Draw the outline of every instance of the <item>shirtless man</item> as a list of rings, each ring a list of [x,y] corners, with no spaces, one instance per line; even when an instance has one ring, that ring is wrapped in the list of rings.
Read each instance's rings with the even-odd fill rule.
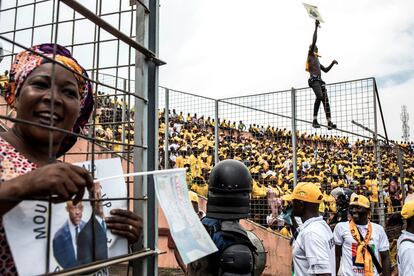
[[[326,116],[328,123],[328,129],[333,129],[337,127],[331,120],[331,114],[329,102],[326,89],[325,84],[321,77],[321,70],[326,73],[330,71],[334,64],[338,64],[337,60],[333,60],[331,64],[327,67],[324,67],[319,61],[318,49],[316,45],[317,37],[317,30],[320,24],[317,19],[315,22],[315,31],[314,31],[312,44],[310,45],[308,53],[306,70],[310,73],[310,77],[308,81],[309,86],[312,88],[316,96],[316,99],[314,105],[313,119],[312,126],[315,128],[320,128],[320,124],[318,123],[317,118],[318,113],[321,102],[322,102],[324,107]]]

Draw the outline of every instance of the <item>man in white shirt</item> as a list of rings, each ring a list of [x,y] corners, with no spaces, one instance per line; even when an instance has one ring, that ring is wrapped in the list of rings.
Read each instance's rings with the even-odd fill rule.
[[[341,267],[338,275],[347,276],[354,275],[369,276],[380,275],[382,269],[382,276],[390,276],[390,267],[389,244],[387,236],[382,226],[369,221],[368,217],[370,210],[370,202],[368,198],[362,195],[354,195],[350,198],[350,209],[351,220],[346,222],[341,222],[337,224],[334,230],[334,238],[336,246],[336,254],[337,272],[339,269],[339,263],[341,260]]]
[[[299,183],[295,188],[291,195],[285,197],[286,200],[293,200],[292,220],[296,217],[300,217],[303,223],[298,229],[299,233],[293,243],[292,252],[294,271],[295,276],[313,275],[326,276],[335,276],[335,253],[333,236],[331,230],[327,224],[319,214],[319,204],[322,202],[323,196],[319,188],[312,183]]]
[[[397,247],[398,251],[397,255],[397,259],[399,275],[403,276],[414,275],[414,201],[409,201],[404,204],[401,213],[401,215],[404,220],[406,220],[407,225],[406,230],[403,230],[402,233],[397,242]]]

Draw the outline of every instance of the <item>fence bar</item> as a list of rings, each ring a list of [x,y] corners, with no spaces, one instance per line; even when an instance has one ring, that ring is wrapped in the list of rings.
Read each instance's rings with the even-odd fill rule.
[[[379,98],[379,96],[377,86],[375,79],[373,79],[374,87],[374,96],[377,100],[380,113],[383,127],[386,140],[387,144],[389,144],[389,141],[386,126],[384,117],[382,109],[381,102]],[[375,124],[377,124],[376,106],[377,105],[374,105],[375,117]],[[375,104],[375,101],[374,102]]]
[[[148,104],[135,100],[134,107],[135,105],[134,121],[135,125],[134,136],[134,144],[147,143],[148,123]],[[135,93],[141,97],[148,98],[148,65],[145,60],[145,56],[136,50],[135,55]],[[142,8],[137,4],[136,13],[136,43],[147,44],[148,40],[148,21]],[[134,203],[134,210],[142,217],[146,224],[143,228],[143,238],[142,245],[137,245],[136,250],[143,248],[149,248],[148,244],[149,244],[148,236],[150,231],[150,223],[148,220],[148,201],[142,201]],[[134,172],[147,171],[148,169],[148,150],[134,150]],[[148,187],[147,177],[134,177],[134,197],[141,197],[149,195],[148,194],[147,186]],[[147,261],[139,260],[133,261],[133,275],[137,276],[140,275],[150,275],[148,269],[149,269]]]
[[[378,172],[377,178],[378,182],[378,186],[379,190],[378,189],[379,199],[379,206],[378,210],[379,220],[379,224],[385,227],[385,222],[384,201],[383,189],[382,176],[381,153],[380,143],[378,139],[378,133],[377,112],[377,101],[375,89],[374,89],[373,93],[374,111],[374,132],[373,136],[375,152],[377,162]]]
[[[148,153],[147,157],[148,163],[147,170],[154,170],[158,169],[158,132],[159,128],[158,113],[158,67],[159,63],[147,63],[148,67],[148,114],[147,129],[148,127]],[[148,216],[148,229],[153,231],[148,231],[147,246],[152,249],[158,248],[158,207],[155,190],[154,178],[151,176],[147,176],[147,180],[149,187],[147,187],[148,197]],[[139,5],[148,19],[148,46],[151,51],[158,54],[159,20],[159,0],[148,0],[143,1],[148,5]],[[148,265],[147,275],[155,276],[158,275],[158,255],[153,255],[148,258]]]
[[[135,49],[145,55],[148,59],[152,61],[158,65],[163,65],[167,63],[157,58],[155,53],[146,48],[141,44],[133,40],[118,30],[85,7],[76,1],[70,0],[59,0],[61,1],[97,25],[112,35]]]
[[[126,118],[127,107],[126,106],[126,97],[124,94],[122,97],[122,118],[121,116],[122,122],[125,122]],[[125,123],[121,124],[121,142],[125,144]],[[126,90],[127,85],[127,81],[125,78],[123,81],[123,89]],[[128,139],[128,144],[131,139],[131,136],[130,129],[128,129],[128,134],[129,132]],[[125,146],[123,144],[121,148],[122,152],[126,151],[125,150]],[[128,114],[128,120],[129,118],[130,114],[129,116]],[[129,113],[129,110],[128,111]]]
[[[219,140],[219,104],[218,100],[215,100],[215,121],[214,128],[215,136],[214,134],[215,141],[214,156],[215,164],[218,164],[219,160],[218,156]]]
[[[108,266],[132,260],[149,256],[156,255],[160,254],[160,252],[147,249],[145,249],[145,250],[127,255],[114,258],[110,260],[105,261],[101,262],[97,262],[94,264],[90,264],[83,266],[85,267],[76,268],[71,270],[67,270],[63,272],[51,273],[45,275],[55,275],[64,276],[79,275],[84,273],[98,270],[102,268],[108,267]]]
[[[399,147],[395,147],[395,149],[397,157],[397,164],[399,168],[400,174],[400,184],[402,192],[402,200],[403,204],[405,202],[406,194],[404,179],[403,159],[402,153]]]
[[[169,139],[169,132],[168,134],[169,128],[169,95],[170,97],[169,89],[165,89],[165,99],[164,118],[165,124],[164,143],[164,168],[167,169],[169,168],[169,151],[168,153],[169,147],[169,142],[168,137]]]
[[[292,155],[292,162],[294,179],[293,186],[295,187],[297,184],[297,145],[296,124],[296,92],[294,88],[292,86],[291,91],[291,111],[292,117],[291,121],[292,127]]]

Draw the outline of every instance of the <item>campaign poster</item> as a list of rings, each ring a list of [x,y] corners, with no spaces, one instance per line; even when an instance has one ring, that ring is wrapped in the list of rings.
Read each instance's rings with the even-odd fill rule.
[[[323,23],[325,23],[324,22],[320,13],[317,7],[315,6],[304,3],[303,4],[304,6],[307,11],[308,15],[313,19],[317,20]]]
[[[218,250],[193,208],[188,195],[188,191],[185,176],[185,169],[173,172],[167,170],[164,172],[154,174],[155,189],[158,200],[167,220],[171,234],[181,257],[184,263],[187,264],[217,251]]]
[[[93,168],[91,162],[76,163],[94,174],[95,179],[99,179],[119,175],[119,177],[95,183],[95,197],[103,200],[92,205],[88,200],[90,195],[86,190],[84,197],[85,200],[75,205],[71,202],[52,204],[42,201],[23,201],[4,216],[3,221],[7,238],[19,275],[35,275],[59,271],[86,264],[96,260],[101,260],[128,253],[128,243],[126,239],[113,234],[106,229],[105,218],[113,208],[127,209],[127,200],[111,200],[107,198],[127,198],[127,189],[124,178],[122,176],[123,172],[120,158],[95,160]],[[104,268],[99,274],[104,275],[108,273]],[[92,207],[96,211],[93,217]],[[93,246],[95,238],[95,251]],[[48,237],[49,239],[49,251],[48,248]]]

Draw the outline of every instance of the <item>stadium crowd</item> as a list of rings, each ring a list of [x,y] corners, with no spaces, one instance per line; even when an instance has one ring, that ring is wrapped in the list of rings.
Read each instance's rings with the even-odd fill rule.
[[[252,176],[251,219],[277,233],[290,237],[294,236],[294,230],[286,220],[286,216],[281,218],[292,204],[293,184],[293,168],[291,134],[290,130],[254,124],[247,126],[241,121],[237,122],[224,119],[219,121],[219,139],[218,156],[219,160],[233,159],[241,161],[247,166]],[[297,165],[298,181],[303,185],[311,183],[320,188],[323,194],[323,199],[318,210],[329,224],[340,210],[337,199],[331,192],[336,188],[346,188],[358,195],[367,197],[357,204],[377,208],[380,200],[380,188],[378,182],[378,163],[373,140],[358,140],[351,143],[347,137],[311,134],[297,132]],[[164,111],[158,111],[159,125],[159,168],[186,168],[188,188],[202,196],[207,196],[209,175],[214,165],[214,151],[215,147],[214,134],[215,119],[188,113],[186,115],[173,109],[168,115],[168,160],[164,160],[164,138],[166,126]],[[381,141],[380,159],[382,170],[383,198],[386,211],[390,215],[400,210],[403,204],[402,194],[414,193],[413,177],[414,173],[414,143],[396,143],[403,154],[402,168],[404,173],[403,186],[400,182],[400,173],[395,148]],[[133,143],[133,109],[129,110],[127,104],[117,99],[112,100],[102,92],[98,92],[96,105],[95,128],[95,135],[103,140],[129,144]],[[116,152],[122,152],[121,145],[109,143],[104,145]],[[395,254],[395,242],[391,246],[391,255]],[[339,236],[334,237],[339,240]]]
[[[291,193],[293,184],[293,167],[291,137],[290,131],[269,126],[265,128],[254,124],[247,128],[241,121],[237,123],[224,120],[220,123],[219,134],[219,159],[237,159],[247,165],[253,177],[253,206],[257,205],[264,210],[251,210],[256,216],[252,219],[264,224],[271,206],[264,207],[272,196],[279,198],[285,194]],[[358,140],[354,143],[350,143],[347,137],[343,137],[302,133],[298,133],[297,169],[299,182],[312,182],[320,186],[325,195],[326,211],[335,212],[335,204],[328,192],[337,187],[349,188],[356,192],[368,196],[373,203],[379,203],[377,172],[377,164],[373,140]],[[169,167],[187,168],[187,173],[189,188],[201,195],[206,196],[208,187],[206,180],[213,165],[214,147],[214,120],[208,117],[187,114],[186,116],[173,110],[170,114],[168,131],[169,141]],[[390,214],[400,206],[402,193],[399,177],[400,173],[395,152],[391,146],[382,143],[381,151],[382,179],[384,191],[384,202]],[[403,150],[404,186],[407,192],[412,192],[414,188],[412,181],[414,170],[413,143],[398,143]],[[164,168],[164,135],[165,125],[163,112],[159,112],[160,123],[159,134],[160,167]]]
[[[219,160],[232,159],[242,161],[249,169],[253,177],[252,208],[252,220],[275,229],[280,228],[272,223],[281,211],[282,205],[282,196],[292,192],[293,182],[293,165],[291,135],[290,130],[254,124],[246,126],[242,121],[236,122],[225,119],[219,122],[219,145],[218,154]],[[299,182],[311,182],[320,187],[324,194],[324,210],[327,214],[336,212],[336,204],[330,193],[336,187],[348,188],[359,194],[367,196],[375,205],[379,203],[379,188],[377,176],[377,161],[373,140],[358,140],[351,143],[347,137],[328,135],[308,134],[304,132],[297,132],[297,170]],[[179,112],[174,109],[169,111],[168,122],[169,151],[168,168],[187,168],[187,182],[190,189],[203,196],[207,196],[208,187],[207,180],[214,163],[214,118]],[[104,93],[98,92],[96,124],[95,128],[96,136],[104,140],[132,144],[134,132],[131,126],[133,122],[133,109],[129,110],[122,100],[114,99],[110,100]],[[384,205],[387,213],[392,213],[402,206],[402,187],[395,148],[381,141],[381,162]],[[414,173],[414,143],[397,142],[403,154],[404,188],[406,193],[412,193],[414,189],[413,181]],[[165,168],[164,151],[165,120],[164,111],[159,111],[159,169]],[[116,152],[122,151],[121,145],[107,143],[107,147]],[[131,121],[122,122],[122,109],[127,113],[123,116]],[[125,141],[121,139],[123,127],[125,131]]]
[[[348,227],[344,224],[349,218],[349,195],[346,199],[346,206],[339,206],[338,199],[332,191],[345,189],[359,195],[363,203],[358,203],[363,210],[375,210],[364,213],[370,220],[378,222],[377,212],[379,208],[380,194],[377,176],[377,160],[373,140],[358,140],[352,143],[345,137],[300,133],[298,131],[297,170],[300,185],[313,184],[321,189],[324,198],[319,205],[319,212],[334,232],[336,243],[341,244],[343,254],[348,254],[348,245],[345,239]],[[255,125],[245,126],[241,120],[237,123],[224,120],[219,123],[219,141],[218,156],[220,160],[233,159],[243,162],[249,169],[252,176],[251,219],[275,232],[290,238],[296,234],[291,224],[286,221],[287,211],[292,207],[293,179],[293,168],[291,134],[288,130]],[[214,165],[214,121],[209,117],[188,114],[184,117],[183,113],[173,110],[169,112],[168,131],[169,142],[168,151],[168,168],[187,168],[187,182],[191,190],[206,197],[208,193],[208,181],[210,172]],[[408,194],[413,193],[414,187],[412,182],[414,170],[414,143],[398,143],[403,155],[404,186],[400,184],[400,174],[395,148],[382,142],[380,155],[382,170],[383,197],[385,210],[388,218],[400,210],[403,204],[402,189]],[[396,228],[390,225],[384,229],[378,224],[372,224],[376,227],[372,235],[378,242],[378,259],[381,254],[381,261],[387,266],[396,270],[397,240],[401,232],[401,225]],[[165,168],[164,152],[165,118],[162,110],[159,114],[159,158],[160,169]],[[360,269],[351,266],[350,269]]]

